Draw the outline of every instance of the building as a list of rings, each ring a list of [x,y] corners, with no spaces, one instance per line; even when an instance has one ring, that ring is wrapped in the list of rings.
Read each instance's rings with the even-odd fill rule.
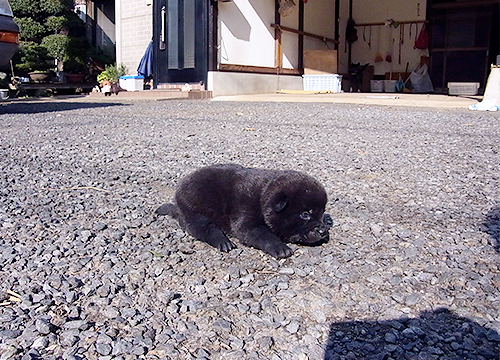
[[[93,5],[95,10],[97,27],[106,26],[103,30],[116,38],[116,62],[124,63],[133,75],[149,43],[153,40],[153,75],[155,87],[173,83],[201,83],[216,95],[273,92],[280,89],[302,89],[302,73],[315,69],[317,64],[327,64],[326,72],[342,73],[347,81],[351,63],[371,64],[364,78],[406,75],[423,62],[428,63],[430,75],[436,91],[445,93],[448,81],[477,82],[484,88],[490,65],[499,53],[500,41],[499,0],[310,0],[114,0],[114,17],[115,29],[114,34],[100,17],[110,15],[111,0],[94,0]],[[415,43],[424,26],[428,33],[428,49],[415,49]],[[347,30],[350,17],[354,20],[353,31]],[[350,39],[356,41],[346,42],[346,31]]]

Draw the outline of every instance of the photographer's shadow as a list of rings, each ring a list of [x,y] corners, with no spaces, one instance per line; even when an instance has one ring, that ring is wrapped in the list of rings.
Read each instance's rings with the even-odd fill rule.
[[[486,359],[491,360],[500,359],[499,354],[500,335],[493,329],[482,326],[473,320],[461,317],[446,309],[442,308],[434,311],[423,311],[419,317],[410,319],[406,318],[382,321],[355,321],[335,323],[331,325],[325,353],[325,360],[364,359],[376,360],[395,359],[420,359],[424,360],[441,359]]]
[[[498,252],[500,252],[500,208],[495,208],[489,212],[486,216],[485,222],[483,223],[484,229],[482,230],[490,235],[489,242],[494,249]]]

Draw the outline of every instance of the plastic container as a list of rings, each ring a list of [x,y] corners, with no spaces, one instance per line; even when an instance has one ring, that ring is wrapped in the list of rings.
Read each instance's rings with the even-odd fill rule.
[[[129,91],[139,91],[143,90],[144,82],[144,76],[138,75],[134,76],[121,76],[119,79],[119,84],[122,89]]]
[[[396,85],[398,81],[399,80],[384,80],[384,91],[389,93],[393,93],[396,92]]]
[[[370,80],[370,86],[371,92],[384,92],[384,80]]]
[[[342,90],[342,75],[334,74],[328,74],[324,75],[303,75],[303,87],[305,91],[330,91],[334,93],[340,93]]]
[[[449,82],[448,85],[448,94],[451,95],[477,95],[480,84],[479,82]]]

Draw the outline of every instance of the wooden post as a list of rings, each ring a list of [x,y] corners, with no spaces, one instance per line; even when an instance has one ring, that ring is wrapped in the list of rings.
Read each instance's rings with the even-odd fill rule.
[[[335,0],[335,34],[334,38],[337,42],[335,45],[335,50],[337,50],[339,49],[338,42],[340,39],[339,29],[339,25],[340,19],[339,21],[340,11],[340,4],[339,6],[340,0]]]
[[[281,72],[282,64],[282,58],[281,39],[281,35],[282,33],[280,27],[280,21],[281,19],[279,11],[279,0],[275,0],[275,24],[277,25],[275,28],[275,67],[277,68],[277,72],[279,73]]]
[[[299,6],[298,17],[299,15],[298,24],[298,29],[300,33],[299,32],[298,39],[298,70],[303,73],[304,67],[304,60],[303,62],[304,54],[304,37],[303,33],[304,29],[304,4],[303,0],[298,0],[299,2]]]

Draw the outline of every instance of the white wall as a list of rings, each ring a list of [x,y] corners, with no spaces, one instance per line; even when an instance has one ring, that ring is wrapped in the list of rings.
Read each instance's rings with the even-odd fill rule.
[[[303,86],[301,76],[285,75],[262,74],[235,72],[214,72],[208,71],[207,90],[211,90],[214,96],[221,96],[245,94],[254,94],[275,93],[276,91],[284,89],[289,90],[302,90]]]
[[[126,65],[129,74],[133,75],[137,74],[137,68],[142,57],[153,36],[152,27],[152,0],[117,0],[115,3],[116,29],[116,55],[118,64],[122,63]]]
[[[219,23],[219,62],[223,64],[233,64],[255,66],[274,67],[275,47],[274,30],[271,26],[274,21],[274,0],[235,0],[225,3],[219,3],[218,13]],[[304,31],[334,39],[335,2],[328,0],[310,0],[304,6]],[[282,65],[286,68],[298,68],[298,35],[284,31],[282,35]],[[281,17],[281,25],[298,30],[298,6],[299,0],[294,0],[296,5],[290,14]],[[324,42],[306,37],[304,37],[304,49],[328,49]],[[334,44],[328,44],[332,49]]]
[[[253,66],[274,67],[274,29],[270,26],[274,21],[274,2],[271,0],[236,0],[229,2],[219,3],[218,13],[219,43],[219,51],[218,53],[219,63],[226,64],[233,64]]]
[[[421,55],[427,55],[426,51],[417,50],[413,48],[416,37],[423,24],[418,24],[418,33],[414,24],[411,28],[411,39],[410,35],[410,25],[406,24],[404,28],[404,38],[401,50],[401,64],[399,64],[399,58],[400,26],[396,28],[381,26],[371,26],[371,48],[368,44],[370,37],[370,27],[357,27],[358,33],[358,39],[352,46],[352,63],[369,63],[374,66],[376,75],[382,75],[388,72],[401,72],[406,70],[406,63],[410,72],[419,64]],[[365,23],[382,22],[389,19],[397,21],[413,21],[426,19],[426,0],[377,0],[367,1],[353,0],[353,18],[357,24]],[[345,29],[348,18],[348,1],[341,0],[341,10],[340,29],[341,43],[339,47],[339,72],[347,73],[348,68],[347,61],[348,57],[345,51]],[[392,53],[392,62],[383,61],[375,63],[375,57],[378,50],[385,60],[388,53]],[[364,32],[366,40],[362,39]]]

